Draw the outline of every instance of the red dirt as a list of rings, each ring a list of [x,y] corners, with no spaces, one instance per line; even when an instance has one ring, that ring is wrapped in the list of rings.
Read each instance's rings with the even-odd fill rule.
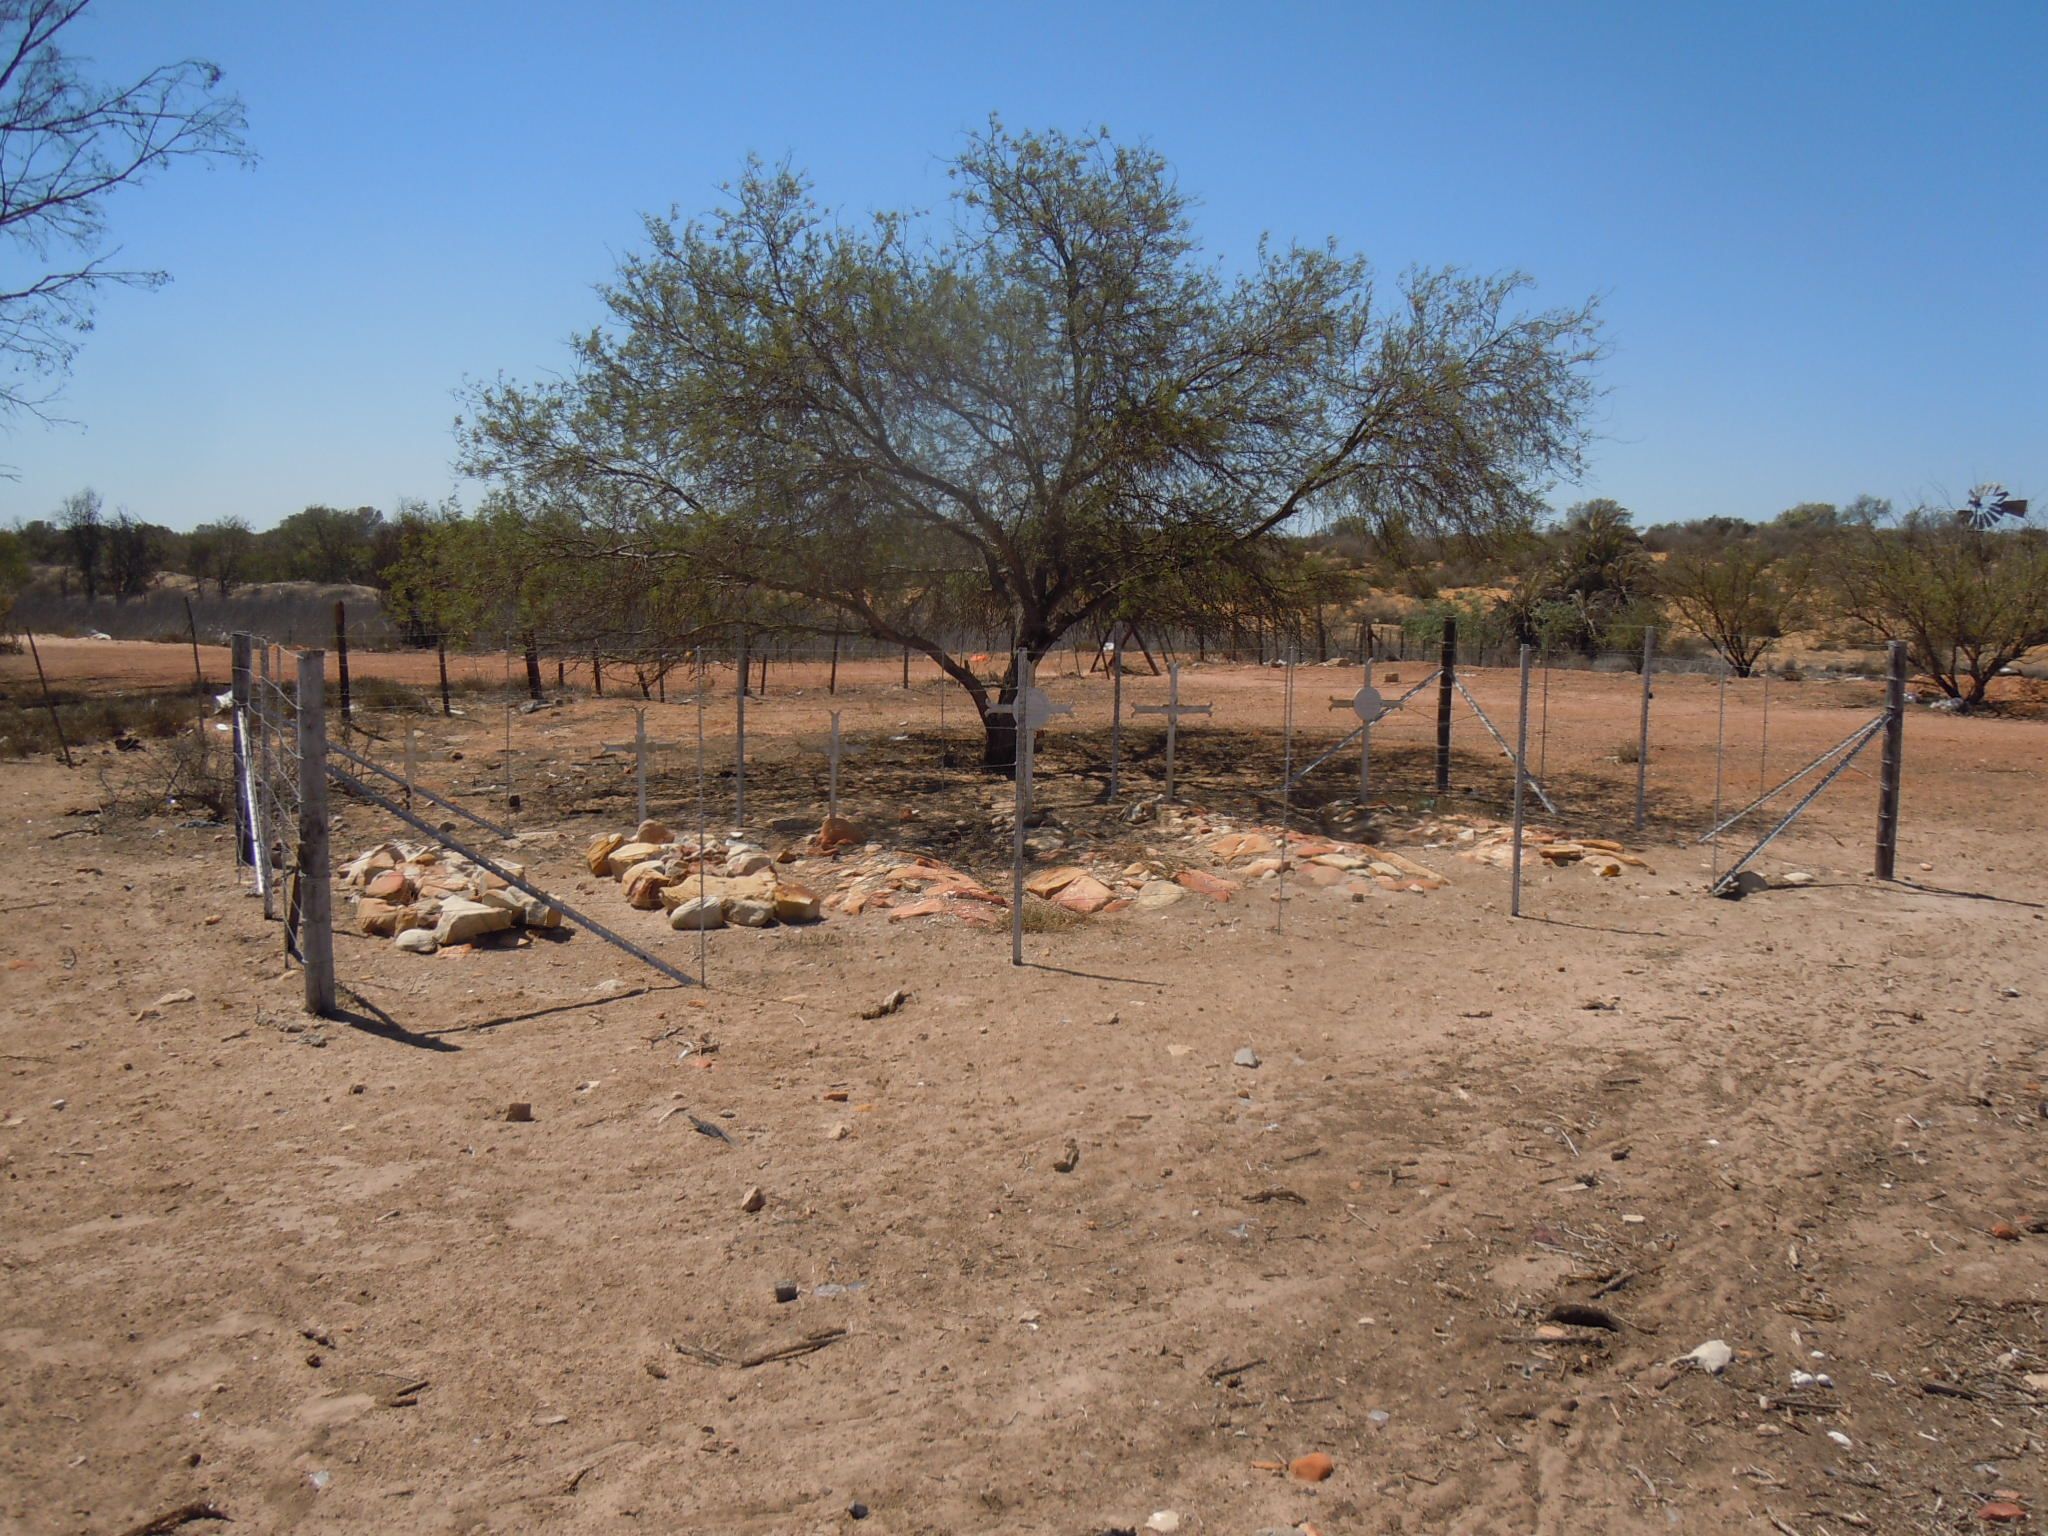
[[[1870,881],[1874,748],[1763,861],[1817,878],[1729,904],[1701,896],[1709,859],[1679,840],[1712,810],[1718,692],[1701,678],[1659,680],[1650,836],[1632,835],[1634,678],[1553,676],[1545,766],[1574,834],[1619,836],[1657,872],[1531,871],[1528,922],[1505,917],[1507,875],[1416,844],[1432,726],[1422,712],[1386,723],[1374,764],[1383,835],[1452,884],[1358,901],[1295,884],[1277,932],[1274,887],[1034,929],[1017,972],[1003,932],[881,914],[709,936],[711,989],[604,996],[601,982],[656,980],[587,935],[423,959],[344,931],[335,943],[353,1017],[311,1024],[273,926],[234,885],[230,835],[170,816],[83,816],[146,755],[94,749],[74,773],[41,759],[0,772],[7,925],[0,933],[0,1525],[26,1532],[110,1532],[204,1499],[250,1530],[839,1532],[857,1500],[872,1532],[1102,1532],[1175,1509],[1186,1531],[1797,1531],[1975,1529],[1993,1496],[2040,1505],[2048,1310],[2048,1106],[2048,726],[1914,712],[1908,723],[1902,884]],[[846,671],[844,805],[894,846],[927,847],[1004,890],[1003,786],[942,763],[935,684],[905,697],[881,663]],[[592,749],[630,729],[624,702],[585,699],[513,721],[523,860],[566,897],[688,967],[697,946],[581,869],[583,837],[632,822],[629,773]],[[1280,673],[1203,667],[1183,675],[1184,696],[1219,708],[1181,738],[1184,797],[1250,824],[1278,814]],[[826,698],[790,668],[750,710],[749,823],[777,844],[817,825]],[[1730,808],[1869,716],[1873,684],[1772,684],[1768,767],[1759,762],[1760,685],[1730,688],[1722,797]],[[1165,832],[1099,812],[1108,685],[1053,680],[1082,709],[1045,738],[1043,800],[1103,857],[1193,855]],[[418,716],[438,784],[498,810],[503,712],[475,695],[463,720]],[[1453,810],[1497,810],[1507,775],[1461,700]],[[1342,729],[1322,700],[1356,685],[1336,669],[1297,675],[1298,759]],[[662,759],[653,808],[694,824],[690,750]],[[1315,774],[1293,809],[1333,812],[1357,770],[1349,751]],[[106,679],[177,667],[178,648],[99,647]],[[1159,773],[1158,731],[1126,725],[1126,801]],[[398,829],[345,804],[336,848],[362,847]],[[1722,1377],[1668,1365],[1710,1338],[1736,1351]],[[1484,671],[1472,688],[1506,731],[1513,677]],[[1606,1309],[1615,1329],[1544,1321],[1558,1302]],[[694,711],[671,703],[649,731],[694,744]],[[1270,1470],[1317,1451],[1335,1462],[1319,1484]],[[733,1362],[844,1328],[812,1352],[748,1367]],[[376,715],[370,750],[392,761],[401,719]],[[971,756],[956,694],[946,700],[953,756]],[[856,1015],[899,987],[909,1004],[872,1022]],[[714,763],[729,744],[729,693],[712,724]],[[732,1138],[696,1135],[679,1104]]]

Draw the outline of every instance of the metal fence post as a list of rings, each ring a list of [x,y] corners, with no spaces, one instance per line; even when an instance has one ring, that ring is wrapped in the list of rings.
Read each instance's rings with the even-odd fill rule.
[[[1526,752],[1528,730],[1531,648],[1525,644],[1520,647],[1519,707],[1512,820],[1511,916],[1520,918],[1523,875],[1523,849],[1525,820]]]
[[[1435,791],[1440,795],[1448,793],[1450,786],[1450,761],[1452,726],[1452,702],[1456,676],[1456,619],[1447,616],[1443,622],[1436,730]]]
[[[1645,628],[1642,663],[1641,696],[1634,830],[1640,834],[1645,828],[1646,810],[1646,780],[1650,725],[1650,711],[1653,694],[1652,685],[1657,630],[1653,625]]]
[[[1896,640],[1890,644],[1875,872],[1877,879],[1894,880],[1900,811],[1907,660],[1906,645]]]
[[[332,940],[331,883],[323,652],[313,651],[300,655],[298,683],[298,735],[300,780],[297,877],[300,921],[299,946],[304,966],[304,1003],[307,1012],[330,1017],[337,1007]]]
[[[231,688],[233,768],[236,803],[238,867],[255,865],[254,801],[249,744],[248,721],[250,711],[252,646],[249,634],[237,632],[231,638]]]

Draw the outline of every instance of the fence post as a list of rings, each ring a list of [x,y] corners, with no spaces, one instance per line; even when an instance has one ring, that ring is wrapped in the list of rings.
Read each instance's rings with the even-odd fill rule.
[[[1900,812],[1907,663],[1906,645],[1895,640],[1889,646],[1889,673],[1887,690],[1875,873],[1880,880],[1894,880]]]
[[[231,684],[233,773],[235,789],[238,867],[254,866],[255,862],[255,837],[252,831],[254,821],[247,723],[251,699],[252,644],[250,634],[238,632],[231,639],[232,679]]]
[[[184,605],[188,622],[188,636],[191,648],[195,675],[195,691],[204,691],[205,683],[200,661],[196,632],[196,620],[190,597],[184,596]]]
[[[1531,648],[1525,644],[1520,647],[1518,724],[1512,818],[1511,917],[1520,918],[1523,875],[1523,852],[1525,817],[1526,751],[1528,730]]]
[[[304,968],[304,1004],[307,1012],[330,1017],[337,1007],[332,941],[331,883],[324,691],[324,653],[314,650],[300,655],[298,685],[298,736],[300,781],[297,876],[298,880],[299,946]]]
[[[1646,808],[1646,780],[1652,693],[1652,679],[1655,659],[1656,627],[1647,625],[1644,632],[1642,667],[1641,696],[1634,830],[1640,834],[1645,828]]]
[[[335,640],[338,660],[339,699],[345,739],[347,726],[352,718],[352,710],[348,644],[346,626],[345,603],[338,599],[334,605]]]
[[[1440,795],[1448,793],[1450,786],[1450,764],[1453,692],[1456,680],[1456,619],[1447,616],[1443,621],[1436,729],[1435,791]]]
[[[1112,682],[1112,716],[1107,800],[1112,803],[1117,799],[1119,787],[1122,671],[1121,666],[1121,648],[1112,643],[1109,664]]]

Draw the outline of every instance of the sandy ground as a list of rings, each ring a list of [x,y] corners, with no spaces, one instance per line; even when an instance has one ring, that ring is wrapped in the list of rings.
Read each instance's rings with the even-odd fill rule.
[[[1868,880],[1876,760],[1869,753],[1762,862],[1816,878],[1730,904],[1702,898],[1712,855],[1682,842],[1712,814],[1718,691],[1703,679],[1659,682],[1648,835],[1632,835],[1634,678],[1553,676],[1544,768],[1572,833],[1624,835],[1656,873],[1531,872],[1527,921],[1506,917],[1506,875],[1412,840],[1427,807],[1430,719],[1395,717],[1374,752],[1381,838],[1449,876],[1449,889],[1352,901],[1296,886],[1280,922],[1273,885],[1028,934],[1031,966],[1011,970],[1004,933],[879,915],[710,936],[709,989],[674,989],[587,935],[424,959],[345,931],[336,941],[351,1017],[307,1022],[275,927],[235,885],[229,834],[178,818],[91,815],[147,756],[95,748],[72,773],[40,759],[0,770],[0,1274],[0,1528],[112,1533],[201,1501],[249,1531],[1109,1532],[1173,1510],[1184,1532],[1982,1531],[1985,1506],[2041,1500],[2048,1352],[2048,726],[1915,712],[1908,725],[1902,884]],[[824,710],[845,711],[844,802],[892,845],[928,850],[1002,885],[1006,788],[976,776],[958,704],[873,666],[833,700],[793,671],[749,708],[748,824],[773,844],[814,829],[824,796]],[[594,748],[631,732],[627,704],[584,699],[512,721],[519,857],[563,896],[689,967],[697,948],[582,870],[583,838],[632,821],[628,770]],[[1204,667],[1182,685],[1218,713],[1180,741],[1185,797],[1246,823],[1278,816],[1283,682],[1272,672]],[[1720,766],[1730,809],[1869,716],[1869,684],[1774,685],[1766,741],[1758,686],[1730,689]],[[1097,809],[1107,763],[1107,684],[1064,678],[1051,691],[1078,706],[1045,740],[1043,799],[1080,841],[1178,859],[1197,853]],[[435,785],[503,813],[502,704],[473,694],[460,720],[378,714],[362,723],[386,762],[412,723]],[[694,709],[657,707],[656,811],[695,818]],[[1451,810],[1495,813],[1508,778],[1462,700]],[[1353,672],[1299,673],[1297,757],[1335,739]],[[708,720],[710,820],[732,818],[730,674]],[[1348,750],[1289,802],[1310,824],[1356,789]],[[1122,741],[1126,793],[1157,785],[1158,731]],[[336,845],[364,847],[396,829],[350,804]],[[1514,679],[1481,672],[1473,693],[1511,730]],[[1669,1364],[1714,1338],[1735,1352],[1720,1376]],[[1314,1485],[1268,1467],[1320,1450],[1336,1472]],[[1612,1328],[1545,1321],[1558,1304],[1598,1307]],[[909,1004],[876,1021],[856,1015],[897,987]]]

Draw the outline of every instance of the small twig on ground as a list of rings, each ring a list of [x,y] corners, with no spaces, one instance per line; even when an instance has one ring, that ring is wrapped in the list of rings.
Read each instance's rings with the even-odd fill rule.
[[[121,1536],[164,1536],[191,1522],[210,1520],[232,1523],[231,1518],[222,1510],[208,1501],[196,1500],[151,1518],[123,1532]]]
[[[1217,1381],[1233,1375],[1241,1374],[1267,1362],[1263,1357],[1236,1364],[1227,1364],[1210,1369],[1207,1374],[1210,1381]]]

